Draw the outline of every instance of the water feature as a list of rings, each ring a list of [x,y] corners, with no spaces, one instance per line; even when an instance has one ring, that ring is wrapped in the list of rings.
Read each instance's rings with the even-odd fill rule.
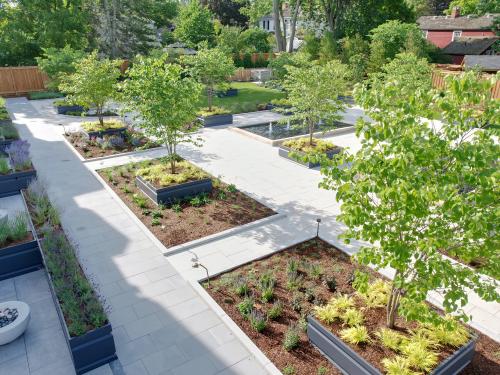
[[[303,135],[307,135],[309,130],[305,127],[293,126],[289,121],[285,124],[273,122],[246,126],[239,128],[249,132],[266,138],[272,140],[277,140],[285,138]],[[335,128],[343,128],[353,126],[352,124],[343,123],[339,122],[335,122]],[[319,124],[315,128],[318,133],[326,129]]]

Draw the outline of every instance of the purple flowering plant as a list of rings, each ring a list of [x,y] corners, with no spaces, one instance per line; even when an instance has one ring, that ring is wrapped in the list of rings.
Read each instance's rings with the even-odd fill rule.
[[[29,152],[30,146],[29,142],[25,140],[16,140],[11,143],[5,150],[9,157],[10,163],[12,168],[16,171],[20,171],[30,169],[32,165]]]

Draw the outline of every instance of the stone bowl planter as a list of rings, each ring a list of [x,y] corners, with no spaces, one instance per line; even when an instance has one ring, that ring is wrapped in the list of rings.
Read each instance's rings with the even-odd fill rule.
[[[23,302],[19,301],[10,301],[6,302],[0,303],[0,310],[7,308],[13,308],[17,309],[18,315],[16,319],[12,322],[4,327],[0,328],[0,345],[5,345],[15,340],[24,333],[29,323],[31,315],[29,305]]]

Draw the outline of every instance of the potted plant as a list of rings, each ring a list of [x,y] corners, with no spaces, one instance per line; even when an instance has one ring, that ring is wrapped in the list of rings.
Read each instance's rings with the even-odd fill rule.
[[[30,145],[27,141],[21,140],[15,140],[5,150],[9,158],[0,158],[0,197],[18,193],[20,190],[26,188],[31,181],[36,177],[36,170],[34,169],[30,159],[29,150]]]
[[[418,81],[418,68],[428,63],[411,55],[400,59],[414,61],[402,69],[388,74],[381,79],[376,77],[355,91],[356,102],[360,103],[373,121],[360,120],[355,131],[362,136],[362,148],[355,154],[344,154],[332,161],[324,160],[322,187],[337,191],[336,199],[342,203],[341,212],[337,219],[345,224],[347,229],[341,236],[347,242],[355,240],[368,244],[360,249],[356,256],[358,262],[380,269],[390,267],[395,272],[385,307],[386,329],[396,328],[399,316],[427,323],[439,322],[436,312],[421,308],[429,293],[438,291],[444,311],[468,319],[462,310],[472,293],[487,301],[500,302],[497,279],[482,277],[478,272],[443,255],[452,251],[458,256],[479,257],[484,260],[486,266],[498,269],[498,242],[497,229],[498,215],[497,162],[499,151],[496,130],[488,128],[485,124],[498,123],[499,103],[490,97],[497,78],[482,81],[474,71],[447,78],[446,89],[439,95]]]
[[[279,148],[279,155],[283,157],[308,167],[309,168],[314,168],[319,166],[320,162],[314,159],[314,155],[318,155],[321,159],[321,156],[325,156],[330,159],[335,155],[341,152],[342,148],[333,144],[332,142],[326,141],[321,139],[313,138],[312,144],[308,138],[298,138],[294,139],[288,140],[282,143]]]
[[[184,162],[180,161],[176,152],[178,144],[185,143],[200,144],[200,138],[194,135],[200,127],[196,122],[195,114],[202,86],[190,77],[186,77],[181,65],[166,63],[166,56],[158,58],[139,58],[134,65],[128,72],[128,79],[122,85],[124,103],[136,111],[137,117],[145,134],[165,144],[168,154],[163,166],[158,166],[160,172],[148,171],[137,179],[138,186],[149,196],[157,202],[162,199],[160,190],[165,187],[172,191],[171,183],[164,184],[160,181],[177,181],[175,197],[179,198],[184,194],[191,195],[193,186],[199,182],[202,186],[202,191],[210,190],[208,181],[200,176],[200,171],[192,168]]]
[[[221,110],[213,106],[213,97],[215,93],[215,87],[219,86],[224,89],[229,77],[234,74],[235,68],[233,59],[221,50],[216,48],[211,49],[203,48],[195,55],[182,57],[182,62],[188,66],[190,74],[199,82],[205,85],[207,94],[207,108],[202,109],[199,113],[200,119],[205,126],[214,126],[218,125],[229,124],[233,122],[232,114],[227,112],[221,114]]]
[[[98,118],[98,126],[103,129],[107,129],[107,125],[110,121],[104,121],[105,107],[108,102],[116,96],[116,85],[120,74],[120,67],[123,61],[104,59],[99,59],[96,50],[76,63],[74,73],[63,77],[60,90],[68,94],[68,100],[73,103],[77,103],[84,108],[95,108],[95,113]],[[69,111],[78,111],[76,108]]]
[[[27,273],[43,267],[39,248],[34,233],[33,225],[28,215],[24,211],[10,217],[6,216],[0,219],[0,280],[6,279]]]
[[[287,66],[288,72],[283,84],[288,94],[286,102],[290,107],[280,109],[291,114],[280,122],[290,122],[296,127],[305,127],[309,134],[308,139],[297,141],[293,145],[298,152],[297,156],[306,151],[312,155],[338,149],[324,142],[320,142],[312,137],[318,130],[318,126],[321,122],[321,131],[325,131],[335,127],[335,121],[341,120],[341,113],[345,108],[345,103],[338,99],[338,94],[344,92],[347,84],[348,67],[338,61],[334,60],[322,65],[313,65],[309,67],[303,67]],[[279,155],[288,157],[290,147],[280,148]]]

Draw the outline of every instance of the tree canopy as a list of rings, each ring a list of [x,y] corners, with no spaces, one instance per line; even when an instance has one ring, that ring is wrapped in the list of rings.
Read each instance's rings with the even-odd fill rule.
[[[213,45],[215,36],[215,31],[213,21],[214,16],[208,8],[200,4],[199,0],[192,0],[185,6],[181,7],[178,18],[176,22],[176,27],[173,35],[190,47],[195,47],[202,42],[206,42],[210,45]]]

